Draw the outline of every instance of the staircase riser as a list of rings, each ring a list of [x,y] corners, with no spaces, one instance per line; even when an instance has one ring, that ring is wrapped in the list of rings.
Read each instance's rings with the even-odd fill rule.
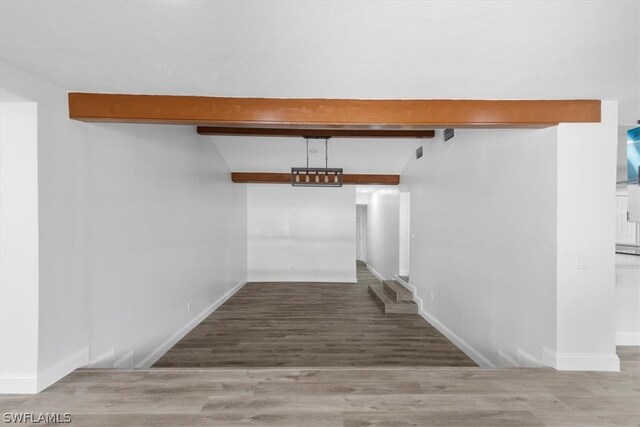
[[[384,310],[385,306],[384,301],[382,301],[379,297],[373,290],[370,286],[368,289],[370,294],[372,295],[377,304],[381,306]]]
[[[402,294],[397,292],[390,286],[386,283],[383,284],[383,285],[385,289],[395,300],[399,302],[402,301],[413,301],[413,299],[412,295],[408,294]]]
[[[374,299],[379,306],[381,306],[385,314],[418,314],[418,306],[414,303],[409,304],[405,302],[397,303],[399,302],[386,302],[376,293],[372,287],[368,288],[370,294],[374,297]],[[378,289],[386,292],[385,288],[380,288]],[[392,297],[389,294],[388,297]]]
[[[385,307],[385,313],[388,314],[417,314],[418,310],[417,305],[410,305],[407,307],[399,307],[395,305],[388,305],[386,306]]]

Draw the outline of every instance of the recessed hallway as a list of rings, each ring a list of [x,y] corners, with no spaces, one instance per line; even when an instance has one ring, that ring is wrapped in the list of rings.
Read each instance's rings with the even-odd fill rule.
[[[370,283],[378,283],[378,279],[367,269],[364,263],[359,262],[357,268],[358,284],[316,283],[248,283],[223,305],[195,328],[163,356],[153,367],[308,367],[379,366],[477,366],[470,359],[427,322],[418,315],[385,315],[369,294],[367,288]]]

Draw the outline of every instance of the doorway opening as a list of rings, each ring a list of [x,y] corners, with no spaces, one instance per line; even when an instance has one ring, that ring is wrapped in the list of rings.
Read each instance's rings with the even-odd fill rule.
[[[398,276],[407,283],[409,283],[410,273],[410,242],[411,238],[410,221],[410,192],[400,192],[399,197],[399,272]]]
[[[356,260],[363,262],[366,264],[367,260],[367,204],[357,204],[356,207]]]

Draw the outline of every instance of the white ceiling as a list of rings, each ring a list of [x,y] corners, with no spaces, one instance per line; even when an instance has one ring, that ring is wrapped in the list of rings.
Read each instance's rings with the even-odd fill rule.
[[[6,102],[30,102],[32,101],[28,99],[23,96],[16,94],[15,93],[4,88],[0,87],[0,99],[3,103]]]
[[[632,100],[640,99],[640,2],[612,0],[583,2],[543,1],[410,2],[300,1],[60,1],[1,1],[0,6],[0,59],[71,91],[228,96],[350,98],[458,98],[521,99],[586,98]],[[209,137],[215,142],[232,171],[285,171],[305,160],[301,138]],[[344,167],[348,173],[398,173],[420,141],[416,140],[374,140],[336,139],[331,142],[330,166]],[[636,110],[629,117],[637,121]]]
[[[306,163],[305,139],[292,137],[245,137],[209,136],[215,143],[231,171],[258,172],[288,172],[293,167],[304,167]],[[328,141],[329,167],[343,167],[345,173],[366,173],[399,174],[410,157],[418,146],[433,141],[428,139],[373,139],[333,138]],[[316,150],[316,153],[310,153],[310,167],[324,167],[325,155],[324,140],[309,140],[309,150]]]
[[[639,94],[640,67],[639,2],[594,1],[574,2],[548,1],[407,2],[271,1],[36,1],[2,1],[0,12],[0,57],[11,64],[73,91],[275,97],[397,98],[583,98],[616,99]]]

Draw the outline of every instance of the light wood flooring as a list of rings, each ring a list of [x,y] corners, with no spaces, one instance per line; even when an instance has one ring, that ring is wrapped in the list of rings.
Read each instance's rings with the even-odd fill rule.
[[[417,314],[403,315],[385,314],[368,292],[368,284],[380,282],[366,267],[365,263],[357,263],[358,284],[316,283],[248,283],[225,303],[195,328],[155,363],[154,367],[333,367],[356,366],[477,366],[467,356],[421,317]]]
[[[431,368],[420,367],[301,369],[288,368],[274,369],[153,369],[141,371],[78,370],[40,394],[32,396],[0,395],[0,412],[69,412],[73,425],[84,426],[321,426],[538,426],[583,426],[640,425],[640,347],[619,347],[622,373],[559,372],[549,368],[535,369]]]

